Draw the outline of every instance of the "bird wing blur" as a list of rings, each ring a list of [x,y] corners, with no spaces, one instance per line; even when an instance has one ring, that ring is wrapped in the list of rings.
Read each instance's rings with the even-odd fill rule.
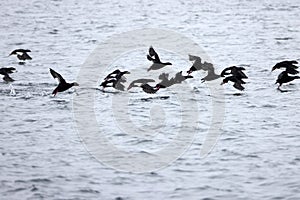
[[[58,73],[54,71],[54,70],[50,68],[50,72],[53,77],[53,78],[57,78],[60,84],[61,83],[66,83],[65,79]]]

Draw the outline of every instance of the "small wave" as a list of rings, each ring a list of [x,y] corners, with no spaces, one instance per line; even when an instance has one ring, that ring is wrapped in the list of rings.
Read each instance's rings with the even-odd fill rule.
[[[18,183],[25,183],[27,181],[23,180],[16,180],[13,182]]]
[[[191,170],[177,169],[172,170],[176,172],[190,173],[194,173],[196,171]]]
[[[21,187],[22,188],[18,188],[11,190],[7,191],[9,192],[14,193],[21,191],[27,190],[27,188]]]
[[[170,98],[170,96],[159,96],[157,97],[151,97],[145,98],[141,98],[141,101],[147,101],[145,102],[157,99],[164,100],[165,100]]]
[[[15,134],[30,134],[30,131],[16,131]]]
[[[86,193],[91,193],[95,194],[100,193],[98,190],[88,189],[80,189],[79,192]]]
[[[33,178],[35,179],[30,179],[30,182],[41,183],[48,183],[53,182],[49,179],[45,178]]]
[[[266,104],[261,107],[265,108],[276,108],[277,106],[273,104]]]
[[[34,119],[25,119],[24,122],[32,122],[30,123],[35,122],[39,120]]]
[[[53,29],[53,30],[48,33],[51,34],[55,34],[53,35],[58,34],[58,30],[57,29]]]
[[[149,143],[154,141],[152,140],[145,139],[143,140],[137,141],[136,144]]]
[[[275,40],[280,40],[278,41],[283,40],[290,40],[294,38],[290,37],[282,37],[280,38],[275,38]]]
[[[128,134],[122,133],[119,133],[112,135],[118,137],[122,136],[126,136]]]
[[[126,200],[122,197],[116,197],[115,200]]]
[[[103,93],[114,94],[118,94],[122,92],[118,91],[106,90],[105,90],[98,88],[94,88],[97,90]]]
[[[51,101],[59,103],[68,103],[71,101],[68,99],[51,99]]]
[[[235,96],[241,96],[245,94],[242,93],[235,93],[231,95]]]
[[[141,153],[149,155],[155,155],[151,153],[144,150],[142,150],[138,152]]]

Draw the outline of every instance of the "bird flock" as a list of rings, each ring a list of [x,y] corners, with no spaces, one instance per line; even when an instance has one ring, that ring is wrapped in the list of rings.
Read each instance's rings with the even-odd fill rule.
[[[226,67],[220,74],[216,74],[213,64],[205,61],[203,64],[201,58],[193,55],[189,55],[189,60],[193,62],[192,66],[186,71],[186,75],[181,71],[175,74],[175,76],[170,78],[168,73],[161,73],[157,78],[161,81],[156,84],[154,79],[143,78],[132,81],[127,88],[128,91],[134,87],[141,88],[145,93],[153,94],[160,90],[160,89],[169,87],[175,84],[179,84],[188,79],[193,78],[192,73],[202,70],[207,72],[207,75],[201,79],[202,82],[215,80],[221,78],[223,78],[221,85],[232,82],[235,89],[242,91],[246,88],[243,85],[247,83],[242,79],[248,79],[248,76],[244,72],[246,68],[234,66]],[[279,84],[277,89],[281,91],[280,87],[285,83],[288,83],[296,79],[300,79],[300,77],[295,75],[299,73],[297,63],[297,61],[293,60],[289,61],[283,61],[276,64],[271,70],[282,69],[283,71],[279,74],[275,84]],[[125,84],[126,80],[125,75],[131,73],[128,71],[121,71],[117,69],[107,75],[101,83],[100,86],[103,90],[108,87],[111,87],[117,90],[125,91]],[[173,64],[169,62],[162,62],[157,53],[151,45],[148,51],[147,59],[153,63],[147,70],[148,72],[152,70],[158,70]],[[57,72],[50,68],[50,73],[54,79],[58,79],[59,83],[52,93],[55,96],[58,92],[62,92],[67,90],[74,86],[79,86],[77,82],[69,83]],[[28,49],[15,49],[8,56],[15,55],[20,60],[19,64],[21,65],[25,64],[25,61],[32,59],[28,53],[32,51]],[[0,74],[3,76],[3,80],[7,83],[12,82],[15,80],[9,76],[17,70],[13,67],[4,67],[0,69]],[[150,83],[155,84],[151,87]]]
[[[247,83],[242,79],[248,79],[248,76],[244,73],[245,69],[244,67],[231,66],[226,68],[222,70],[221,74],[216,74],[213,64],[205,61],[203,63],[200,57],[192,55],[189,55],[189,60],[193,61],[193,65],[187,70],[187,75],[183,75],[181,71],[176,73],[175,77],[169,78],[169,74],[165,73],[160,74],[158,78],[161,81],[154,86],[149,85],[149,83],[153,83],[156,81],[153,79],[138,79],[131,82],[126,90],[129,90],[134,87],[140,87],[144,92],[152,94],[163,88],[169,87],[175,84],[178,84],[186,80],[186,79],[193,78],[192,73],[200,70],[206,71],[207,75],[200,80],[203,82],[208,81],[212,81],[221,78],[223,78],[221,85],[229,82],[233,82],[233,87],[238,90],[242,91],[246,88],[243,85]],[[299,76],[289,76],[289,74],[294,75],[299,73],[295,64],[298,64],[297,61],[283,61],[276,64],[272,69],[273,72],[276,69],[284,69],[284,71],[280,73],[275,84],[279,83],[278,90],[283,91],[279,88],[283,83],[287,83],[299,78]],[[104,88],[108,87],[112,87],[118,90],[124,91],[126,87],[122,84],[127,80],[122,76],[131,72],[127,71],[122,72],[118,69],[117,69],[106,76],[100,86]],[[164,67],[173,64],[169,62],[161,62],[160,58],[152,46],[150,46],[149,51],[147,57],[148,60],[154,62],[146,71],[154,70],[158,70]]]

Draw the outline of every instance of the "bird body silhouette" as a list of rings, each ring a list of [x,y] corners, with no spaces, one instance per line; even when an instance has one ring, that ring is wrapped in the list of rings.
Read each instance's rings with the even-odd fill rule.
[[[290,82],[296,79],[300,79],[300,77],[298,76],[289,76],[287,71],[284,71],[279,74],[275,84],[279,83],[277,84],[279,84],[278,88],[279,90],[282,84]]]
[[[13,79],[8,75],[12,73],[16,70],[14,67],[6,67],[4,68],[0,68],[0,74],[3,75],[3,80],[6,82],[12,82],[15,80]]]
[[[142,84],[141,87],[142,88],[144,92],[151,94],[153,94],[157,92],[157,91],[161,88],[157,86],[153,87],[148,84]]]
[[[62,92],[65,91],[74,86],[79,86],[79,84],[75,82],[71,83],[67,83],[63,77],[58,73],[52,69],[50,67],[50,72],[53,77],[54,78],[56,79],[57,78],[59,82],[58,86],[53,90],[52,95],[53,93],[55,97],[58,92]]]
[[[232,67],[228,67],[226,68],[221,72],[221,76],[224,77],[225,75],[229,75],[231,74],[236,77],[240,79],[246,79],[248,78],[243,71],[246,69],[242,67],[230,66]]]
[[[243,91],[245,88],[241,85],[246,83],[244,81],[240,79],[235,76],[228,76],[230,77],[226,77],[225,80],[224,78],[221,84],[222,85],[229,82],[230,81],[234,83],[233,87],[241,91]]]
[[[230,75],[232,76],[228,76],[225,78],[224,78],[221,84],[222,85],[229,82],[229,81],[234,83],[233,87],[241,91],[243,91],[245,89],[242,84],[246,84],[245,83],[242,79],[246,79],[248,78],[244,72],[242,72],[246,69],[242,67],[231,66],[226,68],[222,71],[220,76],[223,77],[227,76],[226,75]]]
[[[127,74],[131,74],[130,73],[129,71],[123,71],[123,72],[118,69],[116,69],[111,73],[107,75],[104,79],[104,81],[99,85],[103,87],[103,90],[106,87],[112,87],[118,90],[124,91],[125,90],[125,86],[122,83],[126,82],[126,79],[123,78],[123,75]]]
[[[158,70],[168,65],[172,65],[172,63],[168,62],[161,62],[161,61],[158,55],[152,46],[150,46],[149,51],[149,55],[148,53],[147,58],[148,60],[153,62],[153,64],[149,67],[147,71],[154,70]]]
[[[32,58],[28,55],[29,54],[27,53],[32,51],[28,49],[16,49],[12,51],[9,55],[9,56],[13,55],[17,55],[17,58],[22,61],[28,60],[32,60]]]

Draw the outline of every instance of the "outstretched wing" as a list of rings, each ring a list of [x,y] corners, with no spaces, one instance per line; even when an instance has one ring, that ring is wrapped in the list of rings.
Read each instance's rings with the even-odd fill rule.
[[[275,69],[282,68],[288,68],[286,67],[297,69],[298,67],[293,64],[298,64],[298,62],[294,60],[290,60],[292,61],[284,61],[277,63],[274,67]]]
[[[147,59],[150,61],[154,61],[154,59],[149,55],[147,55]]]
[[[229,71],[230,70],[231,72],[231,68],[232,67],[228,67],[226,68],[221,72],[221,76],[224,77],[225,75],[229,75],[231,73],[227,71]]]
[[[61,83],[66,83],[65,79],[58,73],[54,71],[54,70],[50,68],[50,72],[53,77],[53,78],[57,78],[60,84]]]
[[[27,49],[17,49],[13,50],[10,54],[10,55],[14,55],[18,53],[22,53],[31,52],[31,50]]]
[[[291,67],[295,65],[290,66],[286,67],[286,71],[287,73],[292,74],[294,75],[299,73],[299,71],[298,71],[293,67]]]
[[[151,57],[155,56],[154,57],[154,61],[152,57],[152,61],[156,63],[160,63],[160,59],[158,55],[152,46],[150,46],[149,51],[150,58]],[[147,57],[149,61],[149,57],[147,55]]]
[[[241,85],[242,84],[237,82],[235,83],[234,83],[233,87],[241,91],[243,91],[245,88]]]
[[[119,82],[117,82],[114,84],[114,88],[118,90],[123,91],[125,90],[125,86]]]
[[[158,79],[163,80],[168,80],[169,74],[167,73],[163,73],[159,75]]]
[[[127,90],[131,89],[133,87],[138,87],[140,86],[134,84],[145,84],[151,82],[155,82],[155,80],[153,79],[138,79],[133,81],[132,81],[128,87]]]
[[[22,53],[27,52],[31,52],[31,50],[27,49],[17,49],[13,51],[17,52],[21,52]]]
[[[290,60],[292,61],[285,61],[286,63],[292,65],[293,64],[297,64],[299,63],[295,60]]]
[[[138,80],[134,80],[133,83],[138,83],[145,84],[151,82],[155,82],[155,80],[153,79],[136,79]]]
[[[7,82],[12,82],[15,80],[13,79],[6,73],[7,74],[4,74],[3,80]]]
[[[248,77],[247,76],[243,71],[237,70],[235,74],[234,72],[233,75],[238,76],[238,77],[247,79]]]
[[[22,57],[26,60],[32,60],[32,58],[25,52],[23,52]]]
[[[214,70],[214,68],[213,64],[205,61],[202,65],[201,68],[205,71],[209,71]]]
[[[156,55],[157,54],[152,46],[150,46],[149,49],[149,55],[152,57]]]
[[[9,68],[5,68],[7,72],[8,73],[12,73],[17,69],[13,67],[7,67]]]
[[[236,69],[241,71],[246,70],[244,67],[236,67]]]
[[[189,54],[188,57],[189,55],[189,59],[190,61],[194,61],[198,59],[199,59],[200,63],[201,62],[201,58],[200,57]]]
[[[4,74],[2,75],[6,74],[10,74],[14,72],[14,70],[17,70],[13,67],[8,67],[6,68],[0,68],[0,74]]]

